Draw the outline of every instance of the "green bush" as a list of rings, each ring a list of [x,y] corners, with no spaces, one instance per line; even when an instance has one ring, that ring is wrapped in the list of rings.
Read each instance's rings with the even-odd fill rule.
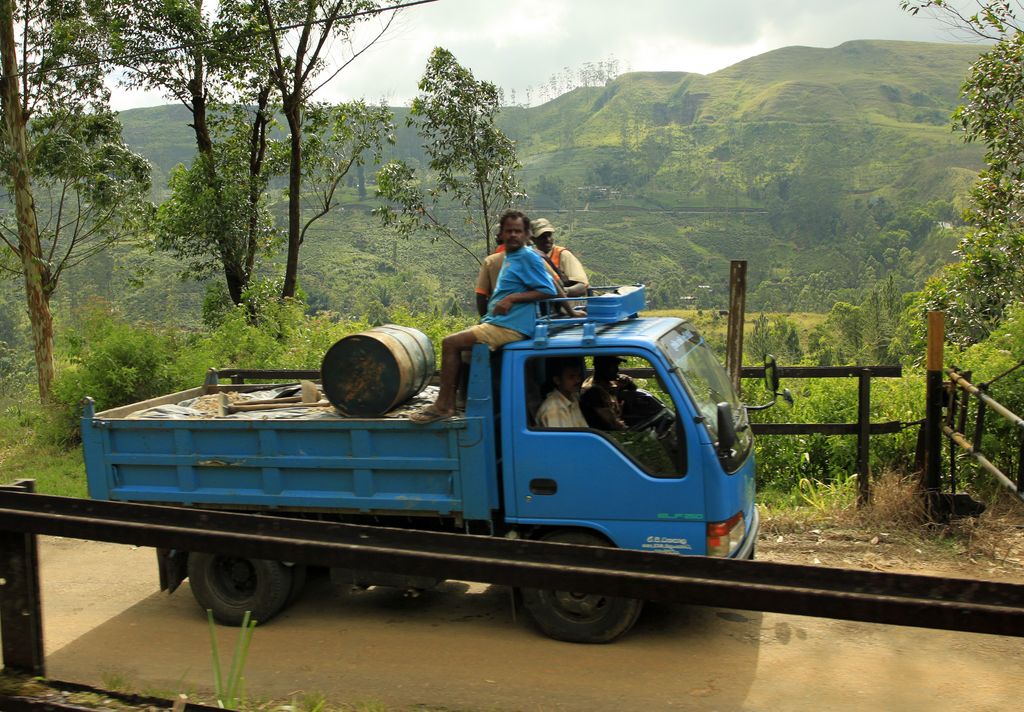
[[[80,325],[66,329],[61,348],[62,363],[53,387],[54,405],[52,422],[43,431],[44,437],[53,442],[70,445],[79,439],[79,421],[83,398],[91,396],[100,410],[154,397],[174,390],[176,385],[173,366],[177,351],[175,339],[147,327],[127,325],[102,307],[87,310]]]

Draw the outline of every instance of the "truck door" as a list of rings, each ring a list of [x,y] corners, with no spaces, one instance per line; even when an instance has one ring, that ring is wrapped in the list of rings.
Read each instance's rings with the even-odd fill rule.
[[[702,554],[704,543],[704,482],[692,410],[671,373],[663,364],[655,363],[642,354],[625,350],[621,352],[579,352],[557,357],[521,356],[510,367],[503,433],[505,464],[506,512],[510,521],[546,525],[574,526],[601,531],[620,547]],[[572,360],[588,379],[584,386],[585,421],[569,426],[560,415],[552,428],[546,401],[554,397],[556,372]],[[623,389],[614,400],[626,400],[626,389],[635,393],[618,407],[618,421],[600,408],[603,399],[594,397],[594,389],[611,382],[596,378],[595,368],[610,364],[643,377],[633,378],[619,372],[616,384]]]

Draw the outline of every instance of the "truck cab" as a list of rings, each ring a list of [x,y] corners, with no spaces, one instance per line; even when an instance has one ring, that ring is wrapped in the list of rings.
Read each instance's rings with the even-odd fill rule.
[[[484,346],[475,347],[466,418],[493,413],[498,460],[501,531],[507,536],[684,555],[753,558],[759,523],[756,506],[753,440],[746,410],[713,352],[693,326],[679,318],[638,318],[643,302],[643,286],[622,288],[588,300],[588,315],[575,319],[540,319],[535,337],[504,346],[499,357],[491,357]],[[600,373],[642,393],[648,416],[625,418],[612,426],[588,415],[587,427],[545,427],[538,417],[539,404],[553,387],[551,366],[570,362],[589,375],[592,389]],[[540,628],[551,637],[574,642],[609,642],[630,628],[638,617],[643,602],[570,592],[523,589],[523,601]]]
[[[669,553],[751,557],[758,524],[754,498],[753,442],[745,410],[733,391],[729,379],[700,335],[687,323],[675,318],[627,319],[596,330],[586,323],[505,347],[501,362],[501,462],[505,524],[516,529],[571,527],[598,533],[618,547]],[[545,428],[537,422],[538,393],[551,386],[546,365],[568,358],[578,359],[590,373],[600,358],[624,360],[623,372],[662,404],[667,416],[660,427],[639,423],[624,431],[592,427],[575,429]],[[728,450],[718,447],[718,404],[725,402],[735,419],[736,441]]]

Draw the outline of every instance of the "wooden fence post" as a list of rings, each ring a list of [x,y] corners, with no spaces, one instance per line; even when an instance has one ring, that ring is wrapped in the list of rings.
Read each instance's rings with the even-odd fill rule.
[[[0,530],[0,638],[2,642],[2,660],[4,669],[34,676],[44,676],[45,672],[38,565],[37,535]],[[34,481],[25,480],[18,483],[19,487],[28,492],[34,491]]]
[[[857,439],[858,505],[862,506],[870,503],[870,447],[870,389],[871,373],[870,369],[864,369],[858,376],[858,426]]]
[[[733,260],[730,264],[730,296],[727,332],[727,368],[736,394],[740,393],[742,367],[743,343],[743,333],[745,317],[746,275],[747,262],[743,260]]]
[[[928,312],[928,325],[926,373],[925,453],[924,488],[930,503],[941,488],[941,438],[943,395],[943,380],[944,313],[936,311]]]

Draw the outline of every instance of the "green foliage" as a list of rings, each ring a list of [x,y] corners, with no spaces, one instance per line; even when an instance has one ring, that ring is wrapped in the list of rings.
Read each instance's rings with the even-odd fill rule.
[[[391,111],[385,105],[371,106],[360,100],[333,105],[310,102],[303,116],[303,134],[305,141],[302,151],[302,169],[304,182],[303,199],[310,204],[313,213],[303,225],[301,233],[303,239],[310,226],[338,206],[338,188],[353,167],[361,170],[368,159],[377,164],[381,163],[383,146],[394,141]],[[363,195],[365,190],[360,180]]]
[[[12,3],[15,27],[19,29],[18,63],[22,76],[23,102],[39,116],[72,112],[106,111],[109,92],[104,85],[107,63],[109,35],[101,4],[84,0],[68,0],[57,3],[34,2]]]
[[[836,479],[830,482],[823,482],[815,479],[801,478],[798,483],[797,492],[801,500],[808,506],[821,513],[829,512],[839,508],[847,508],[853,505],[856,499],[857,487],[857,477],[853,475],[839,475]]]
[[[934,0],[920,3],[901,2],[913,15],[925,7],[939,14],[948,24],[994,42],[973,65],[962,88],[962,102],[953,116],[954,125],[963,132],[964,141],[984,143],[986,165],[970,193],[970,205],[964,216],[969,228],[958,248],[959,262],[949,267],[926,287],[927,308],[947,312],[947,337],[963,345],[978,342],[994,329],[1004,317],[1008,306],[1024,298],[1024,227],[1020,218],[1024,204],[1019,188],[1024,179],[1024,125],[1021,102],[1024,97],[1024,26],[1018,21],[1012,4],[1003,0],[978,2],[979,12],[967,16],[946,2]]]
[[[174,340],[154,330],[129,325],[101,306],[91,305],[81,312],[79,323],[64,332],[61,344],[64,364],[54,384],[54,427],[50,437],[60,442],[74,443],[78,438],[78,420],[81,414],[81,401],[88,396],[95,400],[97,411],[158,396],[174,390],[177,384],[172,368],[176,350]]]
[[[417,127],[428,161],[429,177],[419,178],[413,168],[403,161],[392,161],[378,172],[378,195],[390,203],[376,210],[384,223],[407,236],[421,230],[434,234],[435,239],[443,236],[476,257],[459,235],[464,231],[484,241],[483,256],[491,253],[492,237],[497,227],[499,214],[512,204],[521,191],[516,173],[520,166],[513,143],[497,126],[496,119],[500,105],[500,92],[493,83],[476,80],[469,70],[461,66],[449,51],[439,47],[431,54],[407,119],[408,125]],[[461,226],[456,228],[440,214],[444,200],[466,211]]]
[[[56,441],[53,414],[38,404],[29,403],[27,398],[22,395],[21,402],[4,400],[0,412],[0,450],[3,454],[3,466],[0,470],[0,483],[6,484],[19,479],[35,479],[37,491],[41,493],[74,497],[85,497],[86,491],[82,454],[79,448],[68,449]]]
[[[812,434],[797,436],[760,436],[756,439],[759,488],[785,492],[802,492],[811,498],[825,486],[841,485],[856,474],[856,438],[852,436],[831,436]],[[770,409],[751,415],[758,422],[834,423],[855,423],[857,418],[857,380],[848,378],[784,380],[783,386],[793,390],[795,404],[791,407],[780,402]],[[870,422],[898,421],[908,423],[922,418],[924,401],[923,376],[915,372],[898,379],[872,379]],[[872,436],[870,447],[870,469],[875,473],[891,470],[903,471],[912,465],[918,428],[908,428],[896,434]],[[763,399],[748,393],[745,383],[745,400],[758,403]],[[808,482],[801,489],[801,480]]]
[[[907,298],[899,291],[895,278],[891,276],[866,291],[859,305],[840,302],[834,304],[825,322],[814,330],[808,340],[808,359],[816,365],[882,365],[899,363],[913,343],[907,341],[904,326],[907,321],[917,318],[917,312],[908,311]]]
[[[284,162],[281,142],[265,138],[269,123],[263,110],[233,105],[220,107],[209,122],[212,145],[207,152],[199,152],[189,167],[178,165],[171,173],[169,179],[170,196],[157,211],[155,244],[180,261],[182,278],[204,280],[223,274],[232,303],[239,303],[262,258],[280,244],[280,236],[268,207],[267,187],[271,176],[282,169]],[[252,153],[253,136],[263,136],[262,159]]]
[[[1024,413],[1024,369],[1011,370],[1024,359],[1024,304],[1017,303],[1008,306],[1005,318],[986,340],[968,347],[961,352],[947,353],[946,363],[956,364],[961,369],[972,372],[971,383],[984,384],[993,379],[999,379],[986,388],[988,394],[1017,415]],[[1004,472],[1014,473],[1017,466],[1020,431],[1014,424],[990,411],[985,418],[985,433],[979,449]],[[973,473],[982,481],[991,481],[991,476],[976,469],[971,461],[965,458],[962,472]],[[974,409],[972,405],[971,412],[973,418]]]
[[[744,350],[750,363],[763,363],[767,355],[774,355],[780,364],[795,364],[801,361],[803,353],[796,324],[787,318],[781,317],[770,323],[768,317],[762,313],[755,319],[752,331],[744,341]]]
[[[216,700],[219,707],[226,709],[234,709],[244,701],[244,679],[243,675],[252,638],[257,622],[250,619],[250,611],[245,611],[239,633],[239,637],[232,657],[230,667],[226,675],[222,673],[221,662],[217,642],[216,628],[212,610],[207,609]]]

